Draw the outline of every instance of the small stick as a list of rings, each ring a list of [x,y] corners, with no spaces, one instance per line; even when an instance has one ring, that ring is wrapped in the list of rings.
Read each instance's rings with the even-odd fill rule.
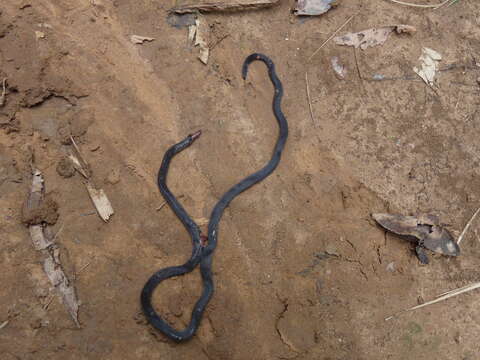
[[[160,211],[166,204],[166,201],[164,201],[157,209],[156,207],[156,211]]]
[[[160,204],[160,206],[156,208],[156,211],[160,211],[167,203],[165,200],[164,202]],[[185,195],[184,194],[180,194],[178,197],[178,199],[180,199],[184,198]]]
[[[2,94],[0,96],[0,106],[3,106],[5,104],[6,86],[6,82],[7,78],[4,78],[2,82]]]
[[[63,222],[60,228],[55,234],[52,240],[50,241],[53,243],[54,243],[57,237],[61,232],[63,230],[64,226],[65,223]]]
[[[266,0],[261,0],[248,3],[225,3],[219,2],[199,4],[193,4],[176,7],[170,9],[169,12],[178,14],[193,13],[200,11],[201,12],[212,12],[235,11],[242,11],[253,10],[271,7],[279,4],[279,0],[270,1]]]
[[[360,80],[363,80],[363,78],[361,74],[358,62],[356,51],[355,47],[353,47],[353,49],[355,61],[357,72]]]
[[[318,123],[315,119],[313,112],[310,95],[309,85],[308,78],[308,72],[305,72],[305,76],[306,88],[307,97],[309,108],[310,116],[313,123],[314,127],[318,127],[319,124]]]
[[[94,260],[90,261],[83,266],[76,272],[75,272],[74,276],[74,280],[76,280],[79,274],[85,270],[91,263]]]
[[[457,241],[457,244],[461,244],[460,243],[463,239],[468,229],[473,221],[477,216],[480,211],[480,208],[478,208],[476,212],[473,215],[466,225],[459,237]]]
[[[231,34],[226,34],[215,42],[213,44],[209,45],[209,50],[211,51],[221,42]]]
[[[309,62],[316,54],[317,54],[319,50],[323,48],[334,36],[350,22],[357,14],[358,13],[356,13],[346,20],[346,22],[342,24],[339,28],[332,33],[330,37],[325,40],[320,46],[308,59]]]
[[[0,324],[0,329],[2,329],[8,325],[9,321],[10,320],[8,320],[4,321],[4,322]]]
[[[47,302],[44,306],[44,308],[43,306],[44,310],[47,310],[49,306],[53,300],[55,296],[56,295],[51,295],[50,299]]]
[[[364,93],[366,93],[365,85],[364,84],[363,79],[359,66],[356,52],[356,48],[354,47],[353,46],[353,50],[356,67],[360,81],[361,87]]]

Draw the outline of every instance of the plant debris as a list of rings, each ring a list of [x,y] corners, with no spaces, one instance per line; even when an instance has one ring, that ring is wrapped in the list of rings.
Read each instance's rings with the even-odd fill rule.
[[[227,3],[219,2],[211,3],[195,4],[191,4],[175,7],[169,10],[170,13],[184,14],[188,13],[205,12],[223,12],[227,11],[231,12],[240,11],[254,10],[259,9],[268,8],[279,4],[279,0],[270,1],[266,0],[260,0],[247,3]]]
[[[387,230],[396,234],[408,240],[417,244],[416,248],[417,256],[422,263],[428,263],[428,258],[423,251],[424,248],[443,255],[452,256],[458,256],[460,253],[460,249],[450,232],[439,225],[439,218],[433,215],[406,216],[394,214],[371,214],[375,221]]]
[[[373,28],[358,32],[354,33],[348,33],[344,35],[333,38],[337,45],[353,46],[356,48],[360,48],[364,50],[369,47],[381,45],[386,41],[391,33],[395,32],[399,34],[403,33],[412,34],[416,32],[416,28],[410,25],[395,25],[378,28]]]
[[[199,53],[198,57],[201,62],[206,65],[208,61],[210,50],[208,45],[209,31],[209,27],[205,19],[199,16],[195,21],[195,25],[190,25],[188,29],[188,43],[191,44],[193,43],[194,46],[199,48]]]
[[[384,319],[386,321],[390,320],[399,315],[403,313],[415,310],[424,307],[437,303],[467,292],[480,288],[480,281],[472,284],[446,292],[440,295],[435,299],[413,307],[406,309]]]
[[[46,36],[44,32],[40,31],[35,31],[35,35],[37,40],[40,39],[44,39]]]
[[[75,169],[83,176],[87,179],[91,176],[91,172],[89,164],[87,162],[82,155],[79,148],[74,139],[71,135],[70,138],[70,142],[73,146],[73,150],[69,153],[68,157],[72,162]]]
[[[155,39],[151,37],[147,37],[138,35],[131,35],[130,37],[130,41],[134,44],[142,44],[145,42],[150,42],[154,40]]]
[[[332,8],[337,6],[337,0],[296,0],[296,5],[293,11],[296,15],[303,16],[315,16],[323,14],[330,10]]]
[[[477,209],[477,210],[472,216],[468,222],[460,235],[457,240],[457,244],[461,244],[460,243],[463,239],[467,231],[471,225],[474,220],[480,212],[480,208]]]
[[[424,47],[422,50],[422,54],[419,59],[421,62],[421,68],[415,67],[413,68],[414,72],[418,74],[424,81],[427,85],[432,86],[434,85],[434,80],[436,73],[439,69],[439,63],[442,58],[441,54],[432,49]]]
[[[61,266],[59,250],[55,243],[55,237],[50,236],[51,232],[47,222],[38,220],[40,222],[28,224],[31,240],[35,249],[43,253],[45,257],[43,267],[45,272],[51,283],[57,291],[76,325],[80,327],[78,320],[78,310],[79,306],[74,287],[69,281]],[[30,213],[40,213],[39,209],[44,208],[45,196],[44,180],[42,173],[38,170],[33,170],[32,186],[25,205]]]
[[[86,180],[85,185],[89,195],[96,209],[98,214],[102,219],[103,221],[107,222],[114,213],[113,208],[104,190],[96,186],[91,178],[91,171],[89,165],[81,153],[79,148],[72,136],[70,136],[70,141],[73,146],[67,158],[72,162],[73,166]]]
[[[86,187],[90,197],[100,217],[106,222],[108,221],[111,216],[114,212],[112,206],[103,189],[96,189],[91,182],[86,182]]]
[[[0,107],[4,106],[6,97],[6,84],[7,78],[4,78],[2,81],[2,92],[0,96]]]
[[[331,64],[337,78],[341,79],[341,80],[345,79],[346,74],[347,72],[346,67],[342,64],[340,62],[339,58],[336,56],[335,56],[331,58]]]

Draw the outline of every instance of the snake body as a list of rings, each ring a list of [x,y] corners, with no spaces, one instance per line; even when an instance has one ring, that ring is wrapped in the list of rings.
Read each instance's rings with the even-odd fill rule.
[[[172,340],[179,342],[190,339],[196,332],[206,307],[214,292],[212,273],[212,257],[217,244],[218,234],[218,226],[225,209],[236,196],[267,177],[274,171],[278,164],[288,136],[288,123],[281,109],[281,101],[283,94],[283,88],[281,82],[276,74],[274,63],[266,56],[255,52],[245,59],[242,69],[242,78],[246,79],[249,66],[254,61],[261,61],[266,64],[269,76],[274,87],[273,110],[279,126],[279,133],[272,157],[263,168],[248,176],[228,190],[216,204],[211,214],[208,227],[207,242],[202,241],[202,235],[199,227],[191,218],[169,189],[166,182],[168,170],[173,157],[189,146],[201,135],[200,131],[187,136],[185,139],[169,148],[165,154],[158,175],[158,185],[160,192],[167,203],[181,221],[190,235],[192,242],[192,254],[189,260],[182,265],[168,267],[160,270],[153,274],[144,286],[141,295],[141,304],[145,315],[150,324]],[[199,264],[203,285],[203,291],[193,308],[190,322],[184,330],[177,330],[172,327],[158,315],[152,305],[152,294],[161,281],[173,277],[188,274]]]

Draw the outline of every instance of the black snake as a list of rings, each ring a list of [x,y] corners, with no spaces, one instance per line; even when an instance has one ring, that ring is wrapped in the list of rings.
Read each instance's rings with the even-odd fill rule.
[[[201,135],[200,131],[190,135],[185,139],[169,148],[165,154],[158,175],[158,187],[165,200],[190,234],[193,246],[191,258],[183,265],[168,267],[160,270],[153,274],[144,286],[141,295],[141,304],[146,317],[150,324],[174,341],[180,342],[190,339],[195,333],[200,323],[204,311],[213,294],[214,288],[212,276],[212,256],[217,244],[218,232],[218,225],[225,209],[236,196],[268,176],[274,171],[278,164],[288,136],[288,123],[281,109],[281,101],[283,93],[283,88],[281,82],[276,74],[274,64],[267,56],[255,52],[245,59],[242,69],[242,78],[246,79],[249,65],[254,61],[259,60],[266,64],[269,76],[274,86],[275,91],[273,99],[273,110],[279,126],[279,135],[271,158],[263,168],[250,175],[235,185],[223,195],[214,208],[211,214],[206,241],[198,226],[191,218],[169,189],[166,183],[167,174],[172,158],[178,153],[188,147]],[[188,326],[183,330],[179,331],[173,328],[156,313],[151,302],[152,294],[161,281],[172,277],[186,274],[192,271],[199,263],[203,284],[202,294],[194,306]]]

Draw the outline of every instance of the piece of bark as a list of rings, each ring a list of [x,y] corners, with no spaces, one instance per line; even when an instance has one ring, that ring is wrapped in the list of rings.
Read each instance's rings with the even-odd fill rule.
[[[77,298],[75,292],[74,287],[70,283],[63,270],[57,256],[50,254],[44,261],[44,269],[50,281],[60,295],[64,304],[67,308],[72,318],[77,326],[80,327],[78,319],[78,312],[79,306]]]
[[[61,266],[59,256],[59,249],[55,247],[54,238],[52,240],[49,235],[48,221],[43,221],[37,224],[32,223],[28,224],[31,240],[35,249],[45,255],[44,264],[44,270],[51,283],[57,291],[67,309],[75,323],[79,328],[78,315],[78,302],[73,285],[71,285]],[[35,213],[36,210],[45,208],[46,201],[44,195],[45,189],[43,175],[39,170],[34,170],[31,189],[24,207]]]

